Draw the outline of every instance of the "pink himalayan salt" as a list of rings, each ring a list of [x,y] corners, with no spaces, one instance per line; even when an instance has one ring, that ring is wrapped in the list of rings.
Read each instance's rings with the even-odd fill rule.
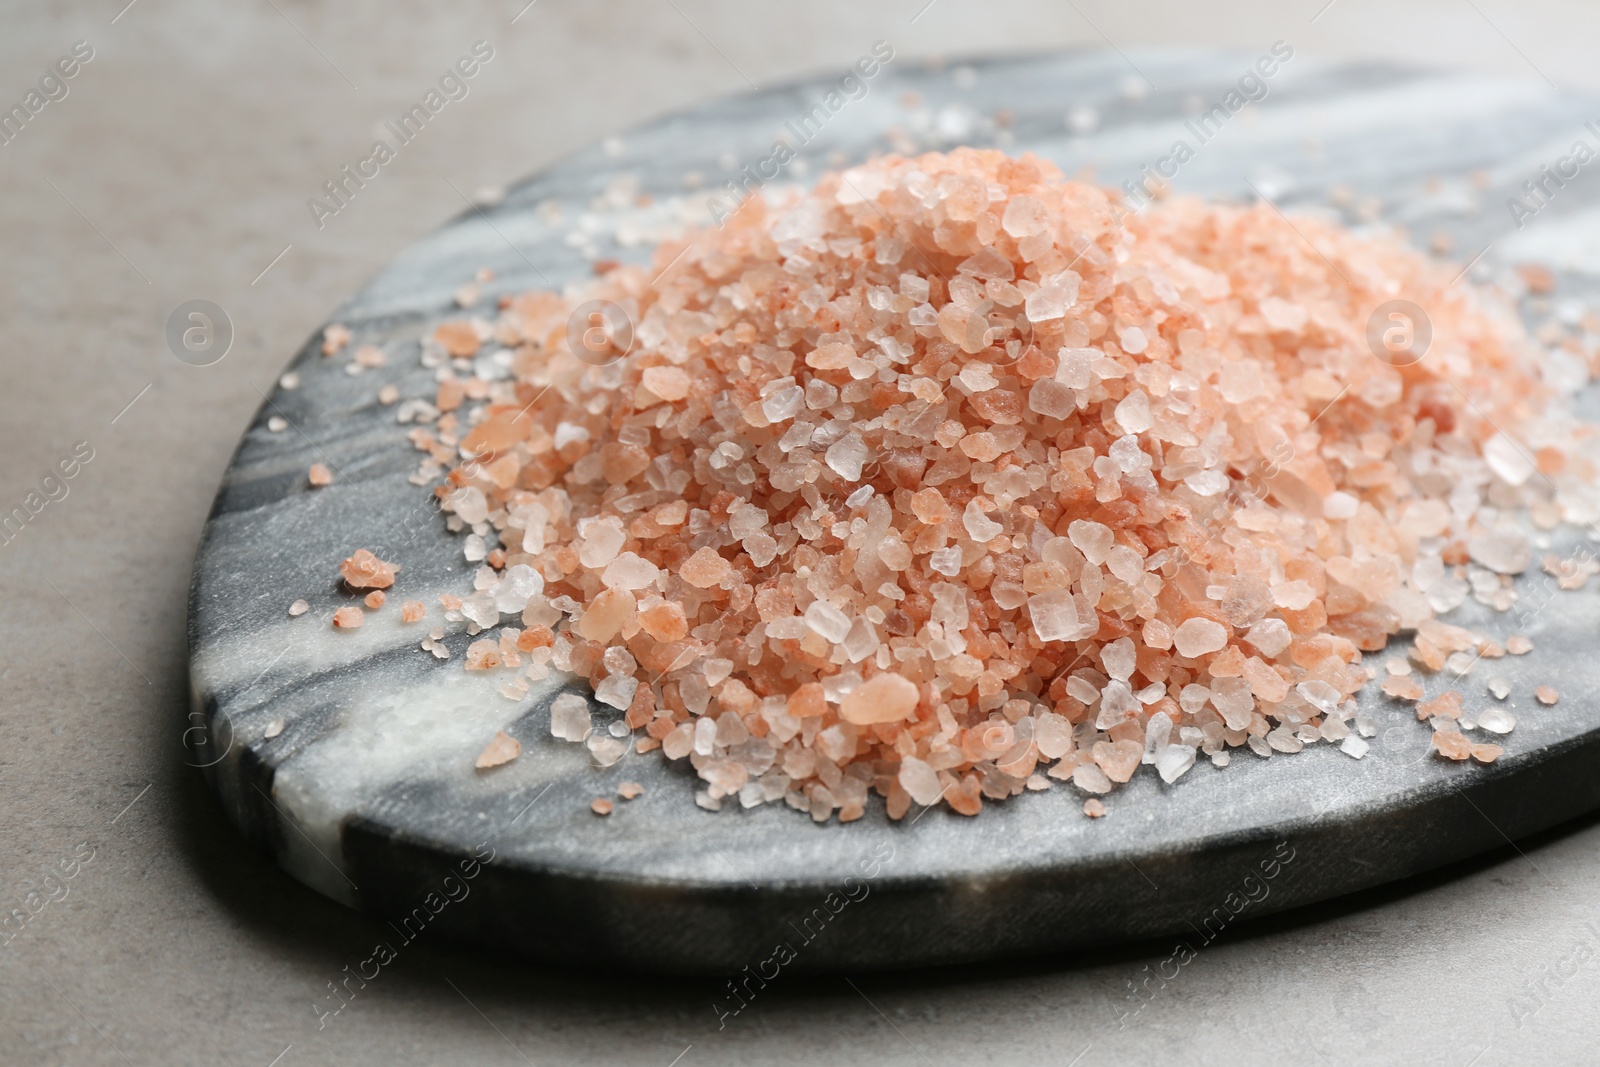
[[[896,722],[909,718],[916,709],[920,697],[916,685],[899,674],[883,673],[872,677],[846,694],[840,704],[839,715],[843,720],[859,725]]]
[[[395,564],[383,561],[368,549],[360,549],[341,563],[339,571],[346,584],[353,589],[386,589],[394,584],[395,576],[401,568]]]
[[[1559,694],[1554,688],[1547,685],[1542,685],[1535,688],[1534,695],[1539,702],[1546,705],[1553,705],[1557,703],[1559,699]]]
[[[348,605],[339,608],[333,613],[332,626],[337,629],[351,630],[360,628],[364,623],[365,617],[361,608],[352,605]]]
[[[872,790],[903,816],[912,802],[896,771],[913,758],[935,768],[943,804],[966,815],[1009,793],[1039,759],[1057,760],[1045,778],[1114,789],[1092,751],[1139,737],[1158,710],[1180,735],[1229,723],[1221,744],[1298,751],[1306,703],[1287,691],[1314,680],[1325,703],[1343,702],[1367,680],[1361,659],[1404,625],[1418,629],[1418,662],[1441,667],[1459,638],[1431,624],[1429,598],[1393,599],[1413,565],[1397,548],[1444,535],[1456,520],[1439,485],[1398,475],[1526,429],[1546,400],[1530,344],[1493,300],[1417,254],[1313,218],[1288,222],[1274,210],[1167,200],[1135,215],[1038,160],[963,149],[944,155],[875,160],[778,205],[755,196],[724,226],[659,248],[654,268],[615,267],[574,299],[607,299],[630,307],[638,343],[614,365],[590,367],[566,349],[567,297],[535,292],[503,299],[498,320],[449,323],[434,339],[449,352],[472,354],[490,337],[518,353],[514,378],[441,381],[437,408],[451,413],[411,437],[433,465],[455,464],[440,504],[467,524],[493,523],[501,546],[487,564],[536,568],[545,583],[527,610],[557,629],[554,658],[597,685],[626,674],[637,683],[627,720],[672,759],[694,755],[713,808],[757,780],[778,768],[787,802],[817,818],[855,818]],[[1400,290],[1430,309],[1439,359],[1396,370],[1373,358],[1363,331],[1370,309]],[[849,694],[892,672],[919,694],[906,717],[856,730],[844,713]],[[1109,643],[1146,638],[1101,727],[1103,677],[1083,674]],[[1595,467],[1564,441],[1540,451],[1541,472],[1583,480]],[[1554,507],[1544,479],[1495,485],[1497,505]],[[983,743],[1000,719],[1040,740],[1000,753]],[[605,568],[627,553],[660,571],[611,572]],[[1448,562],[1463,566],[1476,517]]]
[[[498,731],[476,758],[475,767],[481,770],[500,766],[517,758],[521,753],[521,742],[502,731]]]

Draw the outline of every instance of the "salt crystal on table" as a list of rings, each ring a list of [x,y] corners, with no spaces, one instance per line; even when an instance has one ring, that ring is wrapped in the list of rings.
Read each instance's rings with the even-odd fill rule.
[[[1532,651],[1533,647],[1532,641],[1522,635],[1512,635],[1505,643],[1506,649],[1510,654],[1520,656]]]
[[[577,694],[566,693],[556,697],[551,706],[551,733],[556,738],[576,742],[583,742],[592,733],[592,723],[589,702]]]
[[[1501,677],[1490,678],[1487,686],[1489,690],[1497,699],[1504,700],[1509,694],[1511,690],[1511,685],[1507,680]]]
[[[1339,747],[1342,752],[1358,760],[1364,757],[1370,749],[1370,745],[1359,737],[1352,734],[1343,740]]]
[[[477,757],[474,764],[477,769],[488,769],[502,765],[516,759],[521,753],[521,743],[503,731],[498,731]]]
[[[937,774],[927,762],[914,756],[906,756],[901,759],[898,782],[915,803],[925,807],[937,803],[940,798],[942,791]]]
[[[1499,574],[1519,574],[1526,570],[1532,559],[1532,550],[1526,536],[1520,530],[1497,530],[1470,537],[1467,543],[1469,553],[1473,561]]]
[[[1194,765],[1196,757],[1196,749],[1188,745],[1177,744],[1171,745],[1159,756],[1155,765],[1158,773],[1164,782],[1171,784],[1184,774]]]
[[[1171,717],[1165,712],[1158,712],[1151,716],[1146,725],[1144,749],[1142,763],[1150,765],[1156,764],[1169,746],[1173,723]]]
[[[304,614],[309,611],[310,605],[303,599],[297,599],[288,607],[288,614],[292,617],[296,617]]]

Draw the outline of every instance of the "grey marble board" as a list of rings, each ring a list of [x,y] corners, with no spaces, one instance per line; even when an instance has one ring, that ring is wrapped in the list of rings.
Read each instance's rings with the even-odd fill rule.
[[[422,652],[392,606],[352,634],[329,630],[337,561],[362,546],[404,566],[396,598],[467,592],[472,568],[430,504],[395,409],[374,401],[379,386],[394,383],[405,398],[433,395],[432,372],[419,364],[419,338],[456,311],[451,294],[484,266],[495,271],[484,298],[582,279],[596,257],[644,261],[654,238],[709,217],[706,189],[769,152],[783,124],[822,98],[838,73],[670,115],[562,162],[415,244],[333,314],[363,342],[385,347],[388,365],[353,376],[310,341],[295,361],[300,387],[275,390],[247,431],[221,487],[196,560],[189,617],[195,754],[234,823],[296,878],[333,898],[391,919],[399,936],[444,935],[565,965],[710,972],[897,967],[1040,953],[1176,932],[1200,940],[1259,915],[1305,905],[1431,869],[1600,807],[1600,600],[1592,587],[1517,619],[1466,604],[1451,620],[1536,641],[1533,655],[1497,661],[1520,722],[1495,766],[1461,766],[1429,756],[1427,728],[1370,686],[1361,699],[1381,728],[1361,762],[1325,745],[1264,761],[1242,750],[1224,771],[1202,763],[1171,787],[1146,773],[1108,799],[1109,816],[1089,821],[1073,788],[1025,794],[968,820],[940,809],[892,824],[877,805],[857,823],[818,825],[782,805],[709,812],[694,806],[691,772],[649,752],[597,769],[584,749],[549,737],[550,685],[514,703],[460,667],[468,635],[451,632],[449,662]],[[1478,272],[1533,258],[1563,269],[1561,297],[1582,293],[1600,271],[1600,198],[1577,182],[1520,231],[1511,225],[1504,198],[1569,147],[1600,108],[1540,84],[1375,65],[1329,65],[1298,54],[1269,81],[1270,92],[1197,150],[1173,183],[1179,192],[1244,199],[1261,190],[1286,208],[1324,209],[1340,185],[1419,237],[1450,233],[1463,259],[1493,242]],[[886,150],[976,144],[1031,151],[1115,185],[1168,154],[1186,118],[1222,99],[1257,55],[1151,51],[1130,53],[1152,89],[1115,53],[1020,56],[927,67],[895,59],[827,124],[786,177],[802,183],[823,168]],[[474,755],[502,727],[522,741],[522,758],[489,773],[473,771]],[[646,794],[600,819],[587,806],[626,779],[643,783]],[[1531,687],[1548,680],[1566,695],[1553,709],[1534,706]],[[336,469],[336,484],[311,491],[305,472],[316,461]],[[1456,684],[1485,703],[1482,670]],[[316,609],[291,619],[287,605],[304,596]],[[596,704],[599,724],[618,714]]]

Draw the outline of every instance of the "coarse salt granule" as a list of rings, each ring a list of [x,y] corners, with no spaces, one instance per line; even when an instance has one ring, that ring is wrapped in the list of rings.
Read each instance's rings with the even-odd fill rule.
[[[1435,618],[1471,597],[1505,611],[1532,550],[1516,519],[1534,509],[1549,521],[1594,511],[1595,457],[1540,376],[1538,350],[1502,299],[1397,242],[1274,210],[1166,199],[1137,214],[1034,157],[961,149],[945,154],[875,159],[778,201],[755,195],[722,226],[658,247],[654,267],[614,266],[582,290],[505,297],[495,315],[442,323],[426,343],[441,377],[435,403],[408,409],[425,479],[450,468],[435,495],[453,525],[485,548],[472,594],[444,601],[476,626],[543,627],[548,668],[582,676],[647,747],[694,766],[707,810],[782,801],[818,820],[859,818],[874,793],[897,819],[918,803],[970,814],[1038,783],[1067,780],[1089,797],[1086,814],[1145,765],[1170,783],[1245,746],[1264,757],[1332,741],[1354,757],[1348,701],[1370,678],[1362,658],[1408,630],[1418,671],[1463,670],[1494,643]],[[1368,317],[1398,292],[1427,310],[1433,333],[1428,358],[1398,367],[1368,346]],[[604,300],[632,322],[633,346],[609,363],[568,350],[568,316],[583,301]],[[593,724],[585,698],[567,693],[551,706],[551,734],[596,748],[622,743]],[[1426,702],[1441,756],[1472,759],[1458,697]],[[1382,685],[1391,697],[1421,702],[1425,691],[1402,660]],[[473,360],[487,347],[509,352],[510,375],[477,379]],[[494,593],[519,566],[539,581]],[[467,665],[486,666],[504,651],[491,640]]]

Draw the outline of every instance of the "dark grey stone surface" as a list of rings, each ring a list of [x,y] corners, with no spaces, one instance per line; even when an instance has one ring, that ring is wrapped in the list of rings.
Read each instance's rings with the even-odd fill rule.
[[[396,599],[466,591],[471,570],[409,476],[415,461],[393,412],[373,400],[379,385],[394,381],[406,397],[431,395],[431,374],[417,363],[417,338],[452,311],[450,294],[483,265],[496,270],[485,297],[582,278],[589,265],[568,234],[616,176],[635,175],[653,207],[594,213],[596,254],[643,258],[652,232],[706,217],[703,193],[683,197],[683,175],[765,157],[779,125],[822,94],[821,81],[731,99],[655,123],[552,168],[403,253],[334,317],[390,353],[389,367],[352,377],[308,346],[296,360],[302,387],[274,392],[248,431],[219,493],[196,565],[190,620],[193,696],[210,727],[199,755],[231,818],[296,877],[331,896],[393,918],[412,913],[476,847],[495,854],[465,899],[439,910],[433,928],[539,958],[652,969],[731,971],[766,958],[787,939],[800,969],[888,967],[1063,950],[1202,926],[1277,855],[1270,898],[1242,909],[1246,919],[1399,878],[1493,847],[1600,805],[1600,784],[1591,773],[1600,734],[1592,654],[1600,607],[1592,592],[1565,597],[1521,626],[1540,647],[1530,656],[1493,665],[1514,683],[1519,725],[1502,760],[1489,769],[1448,764],[1428,755],[1426,726],[1370,688],[1361,701],[1382,723],[1371,753],[1359,763],[1327,747],[1262,761],[1244,752],[1223,772],[1202,764],[1170,788],[1146,774],[1108,800],[1109,817],[1088,821],[1068,786],[990,806],[974,821],[939,811],[891,825],[877,808],[857,824],[817,826],[786,807],[706,813],[692,804],[690,776],[651,753],[596,770],[583,749],[548,737],[549,690],[512,704],[460,670],[464,633],[446,640],[458,655],[443,664],[415,648],[421,630],[401,628],[391,607],[354,635],[329,631],[337,561],[362,546],[404,565]],[[1498,205],[1538,154],[1582,125],[1583,105],[1535,85],[1297,60],[1275,78],[1270,98],[1235,121],[1227,153],[1202,148],[1183,173],[1184,191],[1229,196],[1273,189],[1285,207],[1320,204],[1335,184],[1381,199],[1388,217],[1422,234],[1448,230],[1467,256],[1508,228]],[[1130,97],[1115,55],[1016,58],[976,64],[971,77],[893,66],[807,150],[812,169],[889,148],[905,91],[922,93],[936,119],[918,143],[1000,143],[1119,181],[1168,151],[1186,108],[1220,98],[1254,56],[1152,55],[1154,92]],[[502,726],[523,741],[523,757],[491,774],[472,771],[472,756]],[[586,805],[627,778],[644,783],[646,795],[599,820]],[[1068,131],[1059,101],[1095,101],[1100,126],[1088,135]],[[1533,707],[1530,688],[1547,680],[1567,695],[1554,709]],[[337,484],[313,492],[304,473],[317,460],[336,468]],[[1462,609],[1457,620],[1508,634],[1510,622]],[[285,609],[297,596],[312,600],[314,613],[290,620]],[[1487,170],[1491,189],[1469,193],[1468,171]],[[1482,667],[1462,688],[1484,703]],[[265,423],[276,414],[294,425],[276,434]],[[1577,189],[1561,210],[1589,209]],[[991,120],[1000,107],[1013,112],[1005,130]],[[560,223],[541,203],[561,202]]]

